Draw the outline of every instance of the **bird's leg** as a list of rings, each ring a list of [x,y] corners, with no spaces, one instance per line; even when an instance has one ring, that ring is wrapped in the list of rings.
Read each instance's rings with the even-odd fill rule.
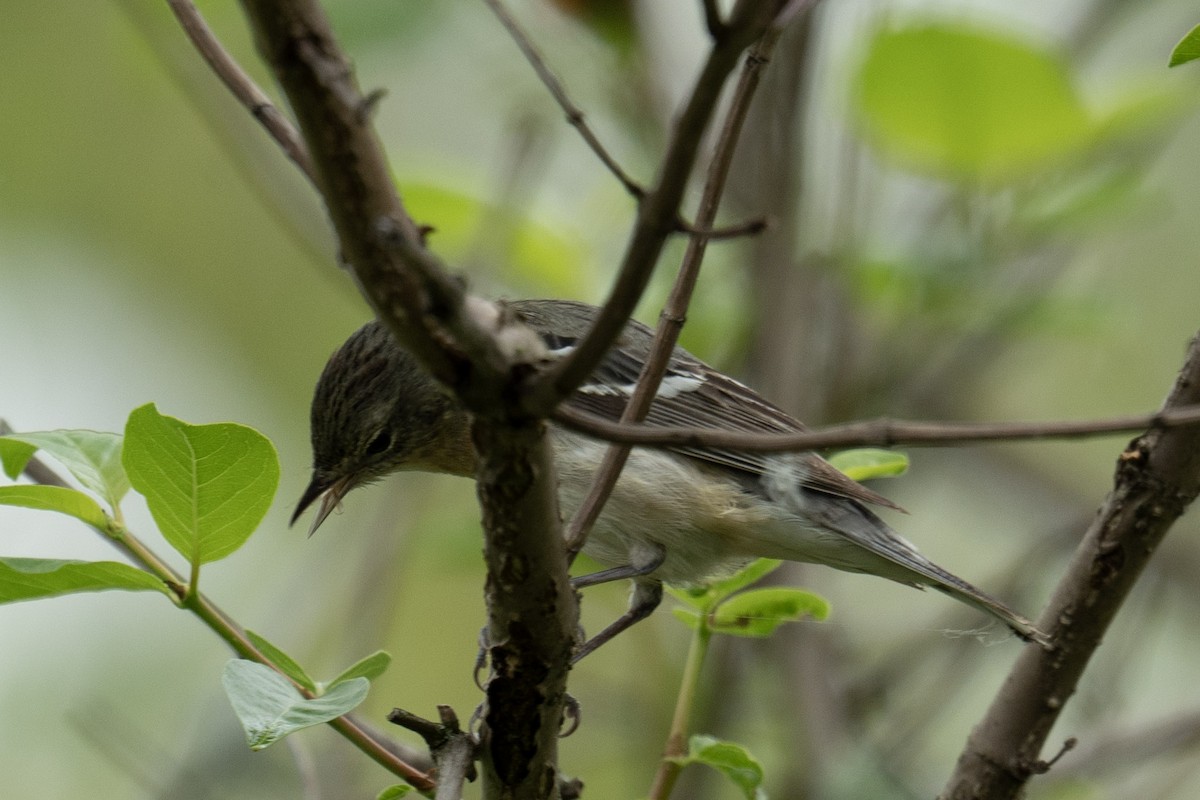
[[[666,549],[659,545],[650,545],[630,554],[630,563],[571,578],[571,587],[578,589],[627,578],[634,579],[648,575],[658,569],[666,559]]]
[[[635,583],[628,610],[594,637],[588,640],[576,651],[571,660],[572,665],[576,664],[584,657],[623,631],[650,615],[661,602],[663,593],[661,581],[654,581],[639,581]],[[590,575],[582,577],[590,578],[595,576]]]

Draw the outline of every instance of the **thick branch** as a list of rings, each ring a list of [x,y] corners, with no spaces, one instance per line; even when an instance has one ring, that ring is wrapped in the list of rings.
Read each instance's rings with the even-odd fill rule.
[[[242,0],[253,26],[258,47],[290,100],[312,160],[313,173],[338,237],[342,259],[352,270],[360,288],[382,322],[440,379],[450,384],[461,378],[465,361],[439,335],[440,326],[461,324],[462,288],[423,246],[420,230],[407,213],[394,186],[382,145],[369,122],[371,101],[358,90],[349,61],[339,47],[317,0]],[[452,330],[456,341],[463,331]]]
[[[449,386],[475,415],[475,444],[479,456],[478,489],[483,507],[488,568],[489,628],[496,674],[488,686],[490,735],[483,748],[485,795],[528,799],[548,797],[556,783],[556,740],[577,613],[568,585],[554,495],[553,472],[541,422],[513,407],[513,366],[542,356],[541,341],[492,304],[469,298],[423,245],[419,228],[408,216],[395,189],[381,144],[369,123],[372,101],[361,94],[317,0],[243,0],[261,50],[290,99],[312,158],[317,181],[337,233],[343,256],[380,320],[436,377]]]
[[[1030,777],[1046,769],[1039,756],[1050,731],[1111,622],[1158,544],[1200,491],[1200,427],[1154,429],[1133,440],[1118,459],[1114,487],[1081,544],[1038,625],[1050,634],[1054,645],[1051,649],[1025,648],[983,719],[973,731],[941,796],[945,800],[987,800],[1017,797]],[[1200,402],[1200,334],[1192,342],[1186,362],[1163,408],[1170,409]]]
[[[493,671],[485,687],[487,698],[486,730],[481,737],[485,785],[505,786],[503,797],[515,800],[543,800],[557,790],[557,740],[563,712],[568,668],[578,616],[576,596],[567,583],[563,540],[560,533],[555,479],[542,421],[523,426],[507,421],[475,417],[472,434],[480,459],[477,487],[487,533],[484,552],[487,563],[488,651]]]

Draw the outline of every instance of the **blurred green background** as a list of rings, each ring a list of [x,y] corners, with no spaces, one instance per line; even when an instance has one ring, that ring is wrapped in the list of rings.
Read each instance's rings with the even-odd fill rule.
[[[811,424],[882,415],[928,419],[1031,419],[1100,416],[1156,409],[1200,320],[1197,89],[1200,65],[1165,68],[1172,45],[1199,20],[1183,2],[865,2],[841,0],[791,29],[778,50],[748,126],[725,208],[728,223],[767,214],[773,226],[762,238],[713,244],[684,342],[702,357],[747,379]],[[284,469],[279,498],[261,530],[234,558],[208,567],[205,590],[241,623],[271,638],[322,678],[380,647],[396,656],[364,708],[377,722],[394,705],[428,716],[444,702],[466,717],[481,698],[470,677],[483,610],[481,544],[470,482],[408,474],[358,494],[310,541],[285,522],[308,476],[307,402],[324,359],[369,313],[343,273],[315,194],[210,75],[159,1],[45,2],[0,7],[0,415],[17,429],[122,429],[127,412],[146,401],[190,422],[234,420],[255,426],[276,442]],[[364,87],[387,89],[376,117],[404,197],[436,249],[484,294],[601,300],[631,224],[633,205],[571,130],[496,21],[480,3],[333,0],[327,4]],[[211,633],[157,597],[111,593],[0,607],[0,795],[15,798],[372,798],[389,777],[327,729],[310,730],[252,756],[218,685],[227,652]],[[831,598],[831,621],[790,626],[769,642],[719,641],[705,679],[712,696],[700,730],[744,741],[764,761],[773,798],[932,797],[1020,645],[943,597],[831,570],[795,569],[787,577]],[[1033,786],[1032,798],[1189,798],[1200,792],[1200,721],[1196,519],[1187,516],[1172,534],[1113,629],[1048,746],[1077,735],[1082,745]],[[1105,491],[1125,436],[1088,441],[912,451],[910,474],[880,487],[912,513],[890,520],[935,560],[1035,616]],[[706,43],[696,1],[635,2],[513,2],[513,6],[617,160],[648,182]],[[563,744],[563,765],[595,799],[644,796],[667,728],[687,632],[662,612],[578,666],[571,679],[585,725]],[[0,508],[0,554],[65,558],[112,558],[108,546],[69,520]],[[235,3],[200,4],[221,39],[269,87]],[[587,590],[583,623],[593,631],[624,609],[625,586]],[[676,797],[735,798],[717,777],[690,774]],[[672,246],[641,317],[652,322],[683,246]],[[135,497],[126,502],[132,527],[154,542],[149,516]]]

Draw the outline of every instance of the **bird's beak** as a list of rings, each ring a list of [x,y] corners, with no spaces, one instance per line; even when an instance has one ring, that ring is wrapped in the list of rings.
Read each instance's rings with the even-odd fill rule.
[[[319,498],[320,504],[308,532],[310,538],[333,511],[353,486],[348,478],[331,481],[322,476],[314,474],[313,478],[303,494],[291,519],[290,525],[294,525],[301,514]]]

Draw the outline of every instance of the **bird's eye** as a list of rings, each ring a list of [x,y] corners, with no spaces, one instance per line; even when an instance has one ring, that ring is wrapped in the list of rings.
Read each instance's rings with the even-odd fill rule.
[[[387,451],[390,447],[392,442],[390,433],[385,430],[377,434],[368,444],[365,451],[367,455],[374,456],[380,455]]]

